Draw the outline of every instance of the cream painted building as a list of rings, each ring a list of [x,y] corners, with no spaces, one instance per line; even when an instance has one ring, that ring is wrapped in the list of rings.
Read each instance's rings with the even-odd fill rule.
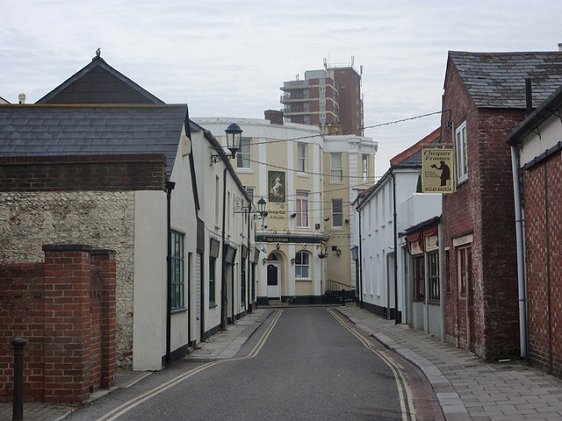
[[[350,240],[353,223],[350,204],[359,189],[374,182],[374,158],[378,145],[368,138],[351,135],[339,136],[325,136],[317,127],[292,123],[274,124],[262,119],[198,118],[196,122],[212,132],[217,139],[225,144],[224,129],[234,121],[243,129],[241,146],[232,162],[242,183],[253,198],[254,205],[260,198],[266,199],[268,216],[258,222],[256,240],[259,256],[256,290],[258,304],[265,304],[270,300],[295,301],[299,303],[317,303],[325,301],[325,292],[355,289],[355,269],[352,265]]]

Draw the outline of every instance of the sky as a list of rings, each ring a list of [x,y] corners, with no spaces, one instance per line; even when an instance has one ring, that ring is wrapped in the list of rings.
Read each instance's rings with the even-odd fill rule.
[[[357,71],[362,66],[362,86],[365,126],[381,126],[365,129],[365,135],[378,142],[375,174],[382,175],[388,168],[390,159],[437,128],[441,118],[437,115],[391,124],[387,123],[440,111],[448,51],[496,52],[507,51],[555,51],[562,42],[562,0],[511,1],[371,0],[283,0],[192,0],[186,1],[156,0],[0,0],[0,97],[17,104],[18,93],[26,93],[28,103],[33,103],[89,63],[99,46],[107,63],[167,103],[188,103],[191,117],[262,118],[265,109],[281,109],[280,98],[283,81],[294,80],[298,73],[302,79],[305,71],[323,68],[323,58],[333,65],[353,63]]]

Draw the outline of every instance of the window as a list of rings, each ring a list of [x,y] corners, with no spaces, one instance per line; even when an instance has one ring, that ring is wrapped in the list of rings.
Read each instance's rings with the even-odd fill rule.
[[[467,159],[467,143],[466,124],[466,120],[456,129],[455,144],[456,153],[456,157],[457,179],[459,183],[466,180],[468,178]]]
[[[369,168],[368,165],[369,159],[368,161],[369,156],[367,154],[363,154],[362,157],[362,175],[363,181],[367,181],[369,172]]]
[[[440,299],[440,293],[439,270],[439,252],[433,252],[428,254],[428,271],[429,293],[429,302],[439,303]]]
[[[297,227],[306,228],[309,226],[308,209],[308,203],[309,195],[308,191],[301,191],[297,190],[296,195],[296,223]]]
[[[295,256],[295,279],[309,279],[309,253],[302,251],[298,251]]]
[[[216,258],[212,257],[209,257],[209,306],[216,306]]]
[[[342,227],[343,225],[343,200],[341,199],[332,199],[332,226],[335,227]]]
[[[303,173],[307,171],[307,144],[299,141],[298,145],[297,158],[298,171]]]
[[[178,232],[172,231],[171,236],[171,257],[170,261],[171,269],[171,274],[172,300],[171,305],[172,309],[184,308],[184,280],[185,272],[184,268],[185,263],[184,248],[184,235]]]
[[[343,178],[342,155],[341,153],[331,153],[331,182],[342,182]]]
[[[414,294],[413,301],[419,301],[423,302],[425,298],[425,277],[424,258],[422,254],[422,256],[413,257],[413,268]]]
[[[237,162],[237,168],[251,168],[251,161],[250,163],[251,155],[250,150],[251,144],[251,138],[247,137],[242,137],[240,143],[240,147],[236,154]]]
[[[254,201],[255,188],[253,187],[245,186],[245,189],[248,194],[250,198],[250,204],[252,207],[255,206]]]
[[[462,298],[466,298],[467,294],[467,289],[470,281],[471,265],[471,248],[469,245],[468,247],[457,248],[457,261],[459,297]]]

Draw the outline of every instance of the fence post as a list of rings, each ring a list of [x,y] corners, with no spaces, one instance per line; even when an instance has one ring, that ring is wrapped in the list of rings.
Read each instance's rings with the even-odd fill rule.
[[[23,365],[24,347],[27,342],[25,339],[18,337],[12,339],[12,343],[14,348],[13,354],[14,358],[13,379],[14,377],[13,386],[13,413],[12,420],[23,420],[23,373],[24,369]]]

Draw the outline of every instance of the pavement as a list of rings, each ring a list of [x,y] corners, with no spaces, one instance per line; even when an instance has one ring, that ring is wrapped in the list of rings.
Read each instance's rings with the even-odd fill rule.
[[[562,420],[562,381],[520,361],[506,361],[499,363],[484,363],[468,352],[458,349],[420,331],[411,329],[406,325],[397,325],[350,303],[335,308],[359,328],[377,340],[385,347],[395,352],[418,367],[434,389],[445,419],[450,421],[471,420],[481,421],[488,420]],[[273,312],[272,308],[264,307],[256,310],[200,344],[187,358],[191,360],[207,361],[234,357],[242,346]],[[25,420],[59,420],[73,411],[75,407],[38,403],[26,403],[24,407]],[[94,400],[119,388],[129,387],[151,373],[118,370],[115,387],[108,391],[101,391],[92,395],[90,400]],[[0,403],[0,420],[11,420],[12,408],[11,403]]]

